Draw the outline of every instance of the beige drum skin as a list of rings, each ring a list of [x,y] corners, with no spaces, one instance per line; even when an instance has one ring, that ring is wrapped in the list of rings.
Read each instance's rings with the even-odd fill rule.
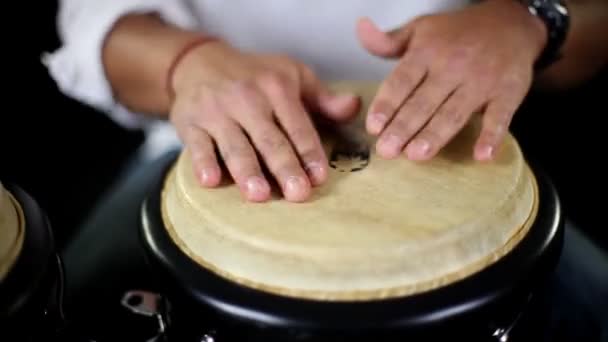
[[[286,296],[330,301],[353,300],[372,300],[417,294],[450,284],[478,272],[500,259],[522,240],[534,221],[537,211],[538,191],[536,181],[516,140],[509,134],[493,162],[477,162],[472,158],[473,145],[479,129],[479,120],[473,120],[433,161],[416,162],[401,158],[386,161],[375,154],[375,139],[365,133],[363,125],[367,108],[379,84],[368,82],[344,82],[332,84],[333,88],[353,90],[362,96],[363,104],[358,118],[343,128],[322,130],[325,149],[332,162],[328,182],[314,190],[314,196],[306,203],[290,203],[278,196],[266,203],[247,203],[232,183],[213,189],[200,187],[195,179],[188,153],[182,152],[165,181],[162,197],[162,216],[171,238],[191,259],[220,276],[249,287]]]
[[[24,236],[24,219],[22,210],[18,203],[7,189],[0,183],[0,282],[4,279],[14,264],[22,248]]]

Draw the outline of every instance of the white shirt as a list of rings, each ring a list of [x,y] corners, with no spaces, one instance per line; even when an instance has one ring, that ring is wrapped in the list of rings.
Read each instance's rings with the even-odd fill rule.
[[[213,34],[221,37],[233,45],[248,51],[271,52],[286,54],[310,66],[321,79],[383,79],[394,66],[395,61],[386,60],[370,55],[361,45],[356,36],[355,27],[357,20],[364,16],[369,17],[381,28],[387,30],[398,27],[421,15],[460,8],[472,2],[465,0],[113,0],[59,0],[58,30],[62,44],[58,50],[43,56],[43,61],[62,93],[107,113],[114,121],[127,128],[145,128],[148,133],[147,151],[149,156],[153,157],[180,143],[168,123],[152,121],[137,113],[128,112],[114,97],[103,69],[101,57],[101,47],[108,32],[119,18],[128,13],[157,12],[168,22],[181,27]]]

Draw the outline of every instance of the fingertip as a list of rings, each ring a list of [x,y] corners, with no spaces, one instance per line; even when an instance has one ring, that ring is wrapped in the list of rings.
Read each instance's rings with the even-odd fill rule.
[[[393,134],[389,134],[384,136],[377,140],[376,147],[377,154],[381,157],[385,159],[395,159],[401,154],[402,150],[401,150],[403,143],[400,137]]]
[[[487,144],[479,144],[475,147],[474,154],[474,158],[478,161],[490,161],[494,159],[495,153],[495,147],[491,145]]]
[[[399,44],[391,39],[390,35],[381,30],[372,20],[366,17],[364,17],[359,19],[357,26],[357,35],[362,46],[369,52],[377,56],[384,57],[395,57],[399,48]]]
[[[389,117],[385,113],[379,112],[372,112],[368,113],[366,121],[366,129],[369,134],[376,136],[380,134],[385,127],[388,121]]]
[[[283,190],[285,199],[291,202],[302,202],[306,201],[309,197],[311,193],[311,185],[306,177],[294,176],[290,176],[286,181],[283,186]]]
[[[416,161],[425,161],[430,159],[434,156],[433,151],[431,144],[426,140],[422,139],[418,139],[411,142],[406,148],[406,155],[408,159]]]
[[[200,185],[207,187],[215,187],[219,185],[221,180],[221,172],[218,166],[209,166],[207,167],[200,167],[198,172]]]
[[[320,96],[320,102],[323,112],[331,119],[339,121],[343,121],[348,120],[356,116],[360,109],[361,103],[360,95],[347,93],[345,94],[339,94],[333,95],[325,94]]]
[[[253,202],[263,202],[267,201],[270,197],[270,191],[271,191],[269,183],[263,177],[257,176],[252,177],[248,178],[241,188],[244,195],[248,201]]]
[[[318,162],[311,162],[306,165],[305,170],[309,177],[312,186],[319,186],[323,184],[327,180],[328,174],[328,170],[327,166],[322,164]]]
[[[357,29],[359,34],[367,34],[367,33],[372,31],[381,32],[377,27],[371,18],[366,16],[362,16],[364,17],[360,17],[357,21]]]

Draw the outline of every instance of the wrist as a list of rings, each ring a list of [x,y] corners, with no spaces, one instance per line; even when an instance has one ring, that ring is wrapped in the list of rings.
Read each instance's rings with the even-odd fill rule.
[[[509,17],[513,18],[511,24],[518,28],[529,44],[528,47],[532,53],[535,60],[540,57],[547,45],[548,41],[548,33],[547,28],[543,20],[531,13],[526,6],[522,4],[520,0],[488,0],[485,2],[496,4],[496,10],[503,14],[508,14]]]
[[[212,49],[216,45],[222,45],[221,41],[215,37],[211,36],[198,36],[184,43],[174,54],[165,77],[165,90],[171,102],[175,97],[176,91],[181,88],[184,83],[193,76],[193,70],[199,69],[202,61],[201,56],[206,56],[206,50]]]

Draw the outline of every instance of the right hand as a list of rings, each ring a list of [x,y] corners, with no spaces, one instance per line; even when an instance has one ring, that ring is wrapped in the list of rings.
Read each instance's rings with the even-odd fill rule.
[[[298,202],[306,200],[314,187],[324,183],[328,174],[328,160],[308,110],[325,115],[329,119],[336,121],[346,120],[353,116],[359,108],[358,98],[352,94],[334,95],[329,92],[309,68],[298,62],[283,56],[249,54],[241,52],[221,42],[212,42],[194,49],[177,66],[172,82],[175,92],[175,96],[170,115],[170,119],[191,156],[195,173],[202,186],[216,187],[224,176],[218,162],[218,157],[222,159],[229,173],[247,200],[256,202],[267,201],[271,195],[270,179],[266,179],[262,170],[266,167],[281,188],[283,196],[289,201]]]

